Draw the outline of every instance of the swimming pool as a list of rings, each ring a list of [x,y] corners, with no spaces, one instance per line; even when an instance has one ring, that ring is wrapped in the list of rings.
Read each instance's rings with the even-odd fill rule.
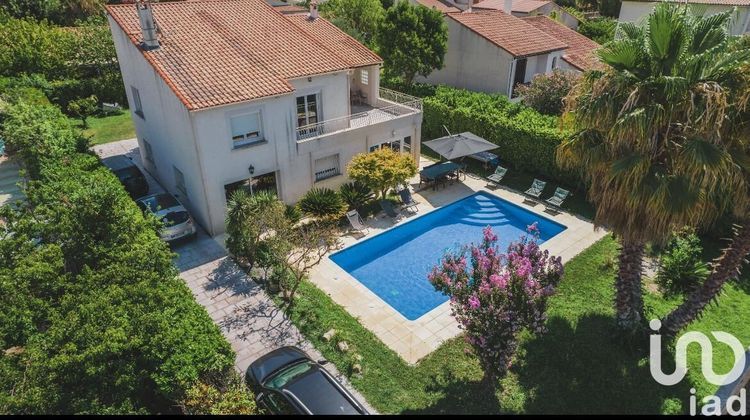
[[[541,243],[564,231],[567,227],[493,195],[483,192],[477,193],[409,221],[351,246],[331,255],[330,259],[409,320],[415,320],[446,301],[447,297],[436,291],[427,279],[428,273],[444,254],[446,250],[457,249],[466,244],[481,241],[483,228],[490,225],[499,238],[498,245],[503,252],[510,242],[518,239],[530,224],[538,222]]]

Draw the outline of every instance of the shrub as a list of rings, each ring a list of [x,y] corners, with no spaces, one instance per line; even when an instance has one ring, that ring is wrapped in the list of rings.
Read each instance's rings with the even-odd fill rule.
[[[674,234],[668,243],[659,260],[656,282],[664,291],[671,294],[678,293],[688,293],[703,282],[710,272],[709,266],[701,260],[702,248],[699,237],[692,230],[686,229]]]
[[[157,237],[155,220],[146,219],[113,174],[93,155],[76,151],[76,135],[57,109],[48,106],[32,107],[24,103],[12,105],[2,133],[17,149],[30,175],[24,208],[3,208],[4,225],[0,243],[4,263],[0,267],[0,348],[16,347],[23,350],[12,359],[5,357],[0,365],[0,411],[15,413],[171,413],[187,389],[204,377],[232,369],[234,358],[230,345],[178,275],[172,262],[173,252]]]
[[[542,251],[537,244],[538,230],[535,224],[528,227],[534,237],[522,236],[520,240],[509,245],[506,254],[502,254],[496,245],[498,239],[489,226],[484,229],[483,240],[480,245],[472,244],[462,251],[447,253],[429,275],[429,279],[436,289],[450,297],[452,312],[465,332],[465,338],[478,357],[486,375],[485,379],[493,386],[497,379],[505,375],[517,348],[519,334],[525,329],[534,334],[542,333],[545,328],[547,300],[561,279],[563,268],[560,258],[550,257],[548,251]]]
[[[417,173],[417,166],[413,158],[409,155],[396,152],[389,148],[382,148],[376,151],[368,153],[361,153],[354,156],[347,166],[347,172],[350,178],[367,186],[371,189],[378,192],[379,196],[383,199],[387,198],[387,191],[405,182]]]
[[[346,205],[340,195],[335,191],[328,188],[313,188],[306,193],[299,202],[298,205],[301,211],[306,214],[317,218],[326,219],[335,219],[341,217],[346,210]]]
[[[370,187],[359,181],[355,181],[344,184],[340,188],[340,194],[345,202],[347,203],[349,210],[360,209],[375,197]]]
[[[253,395],[236,372],[231,372],[228,378],[220,378],[215,381],[200,381],[187,390],[186,395],[181,404],[183,413],[189,415],[248,415],[259,414]]]
[[[603,18],[585,19],[581,20],[578,27],[578,32],[600,44],[604,44],[614,39],[615,32],[617,25],[617,20],[611,18],[601,17]]]
[[[568,94],[573,87],[578,77],[573,73],[557,69],[550,74],[536,74],[529,85],[520,85],[518,88],[519,95],[523,96],[522,100],[524,104],[543,114],[560,116],[564,107],[563,100]]]
[[[88,128],[87,119],[95,114],[98,109],[98,99],[94,94],[88,97],[75,99],[69,102],[67,108],[68,112],[73,116],[81,120],[83,128]]]
[[[302,213],[298,206],[291,205],[286,205],[285,213],[285,217],[288,219],[291,224],[295,224],[299,222],[302,217]]]
[[[258,191],[254,195],[243,189],[239,189],[233,192],[227,205],[226,228],[226,247],[229,252],[239,264],[248,268],[252,268],[256,259],[256,254],[261,243],[261,237],[279,223],[285,223],[286,206],[278,199],[274,193],[266,191]]]

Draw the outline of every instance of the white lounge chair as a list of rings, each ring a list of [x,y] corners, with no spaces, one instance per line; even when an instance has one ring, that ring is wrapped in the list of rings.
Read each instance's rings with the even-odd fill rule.
[[[351,225],[352,229],[358,232],[363,232],[366,234],[369,230],[369,228],[364,222],[357,211],[358,210],[352,210],[348,212],[347,211],[346,216]]]

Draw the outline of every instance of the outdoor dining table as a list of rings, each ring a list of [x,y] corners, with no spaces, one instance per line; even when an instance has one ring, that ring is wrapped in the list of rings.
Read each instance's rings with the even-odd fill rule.
[[[424,181],[428,182],[432,182],[433,189],[437,188],[438,181],[444,178],[449,174],[453,173],[457,173],[459,169],[463,168],[463,165],[452,161],[446,161],[427,166],[420,171],[420,184]]]

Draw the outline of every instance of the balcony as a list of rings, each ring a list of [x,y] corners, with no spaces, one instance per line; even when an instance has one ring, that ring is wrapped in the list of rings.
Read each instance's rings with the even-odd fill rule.
[[[298,142],[302,142],[338,132],[365,127],[408,115],[420,113],[422,109],[422,99],[388,89],[380,88],[378,97],[375,101],[376,105],[363,104],[359,105],[352,105],[352,114],[296,128],[296,137]]]

